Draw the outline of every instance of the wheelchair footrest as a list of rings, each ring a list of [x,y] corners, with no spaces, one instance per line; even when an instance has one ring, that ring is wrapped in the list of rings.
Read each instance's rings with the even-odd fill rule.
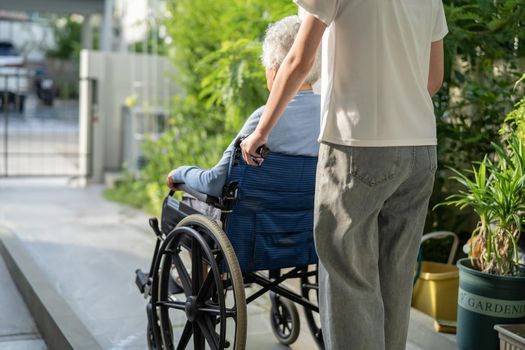
[[[141,293],[145,294],[145,296],[149,295],[149,288],[151,285],[151,279],[148,274],[143,272],[140,268],[136,270],[136,275],[135,282],[138,288]]]

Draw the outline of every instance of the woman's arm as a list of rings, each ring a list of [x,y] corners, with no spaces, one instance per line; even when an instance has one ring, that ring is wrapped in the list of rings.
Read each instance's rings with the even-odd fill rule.
[[[279,69],[271,90],[266,106],[265,110],[257,127],[253,133],[241,143],[243,157],[246,162],[251,165],[257,165],[249,155],[255,155],[257,148],[266,142],[269,134],[290,101],[297,92],[312,66],[315,61],[316,53],[322,39],[326,26],[323,22],[312,15],[307,14],[302,23],[294,43]]]

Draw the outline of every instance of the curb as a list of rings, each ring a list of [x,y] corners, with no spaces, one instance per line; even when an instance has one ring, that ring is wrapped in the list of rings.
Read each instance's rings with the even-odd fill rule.
[[[12,232],[0,227],[0,253],[4,259],[8,270],[34,319],[37,326],[45,342],[49,349],[56,349],[95,350],[102,349],[94,337],[73,311],[61,295],[55,289],[26,250],[21,242]]]

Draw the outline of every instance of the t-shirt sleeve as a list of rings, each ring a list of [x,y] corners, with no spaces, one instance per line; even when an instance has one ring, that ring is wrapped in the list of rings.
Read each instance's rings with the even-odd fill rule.
[[[344,0],[294,0],[295,3],[302,8],[307,12],[320,20],[328,26],[333,22],[337,14],[339,7],[339,3]]]
[[[436,18],[434,24],[432,35],[432,42],[438,41],[443,39],[447,34],[448,33],[448,29],[442,0],[438,0],[438,5]]]

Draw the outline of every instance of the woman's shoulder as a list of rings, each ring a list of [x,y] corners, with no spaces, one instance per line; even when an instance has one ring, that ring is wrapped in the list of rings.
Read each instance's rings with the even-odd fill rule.
[[[320,95],[312,93],[303,93],[299,92],[293,99],[289,104],[285,112],[292,114],[302,114],[300,115],[309,114],[316,115],[320,113]]]
[[[265,105],[263,105],[257,108],[257,109],[253,111],[250,117],[257,117],[261,118],[259,117],[263,114],[265,107]]]
[[[264,110],[265,105],[264,105],[258,108],[254,111],[252,113],[246,120],[240,132],[239,131],[239,135],[245,135],[249,134],[253,132],[257,126],[260,119]]]

